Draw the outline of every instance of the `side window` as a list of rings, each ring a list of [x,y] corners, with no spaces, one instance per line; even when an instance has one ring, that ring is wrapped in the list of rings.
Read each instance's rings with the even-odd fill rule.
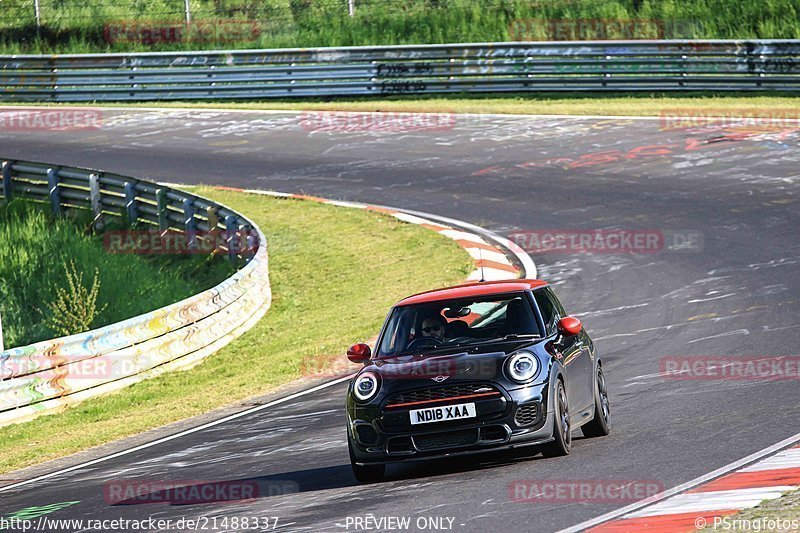
[[[565,310],[558,299],[555,295],[551,288],[548,287],[544,289],[548,296],[551,300],[557,312],[559,319],[568,316]]]
[[[555,331],[556,323],[558,319],[556,318],[558,312],[552,300],[547,293],[543,290],[538,290],[534,292],[535,300],[540,311],[545,325],[547,335],[552,335]]]

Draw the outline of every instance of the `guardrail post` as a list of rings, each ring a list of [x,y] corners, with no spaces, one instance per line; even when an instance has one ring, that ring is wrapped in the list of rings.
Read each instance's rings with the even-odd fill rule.
[[[4,350],[3,330],[2,329],[2,317],[0,313],[0,352],[3,352]]]
[[[254,256],[258,248],[258,237],[255,233],[253,227],[248,224],[244,226],[243,231],[242,242],[244,246],[245,254],[248,258]]]
[[[58,170],[50,167],[47,171],[47,176],[49,191],[49,196],[53,215],[56,216],[61,215],[61,199],[60,195]]]
[[[210,206],[206,208],[208,231],[203,237],[203,239],[208,245],[203,249],[210,249],[213,254],[217,254],[219,252],[218,245],[219,247],[218,237],[219,233],[218,229],[219,217],[217,213],[218,207],[214,206]]]
[[[135,184],[131,182],[125,182],[124,187],[125,199],[126,213],[128,218],[129,226],[133,227],[136,226],[138,219],[138,210],[136,204],[136,191]]]
[[[7,202],[13,200],[13,193],[12,170],[14,162],[12,161],[4,161],[2,164],[2,178],[3,194]]]
[[[166,189],[160,188],[156,190],[156,198],[157,206],[156,206],[159,228],[159,230],[163,232],[169,230],[169,224],[167,208],[167,193]]]
[[[102,207],[100,187],[100,179],[99,175],[94,173],[89,175],[90,201],[93,217],[93,226],[96,231],[102,231],[104,224],[102,218]]]
[[[183,200],[184,220],[184,226],[187,238],[187,242],[189,250],[193,250],[197,248],[196,221],[194,218],[195,210],[193,202],[190,198],[186,198]]]
[[[226,242],[228,249],[229,257],[232,261],[235,259],[238,251],[237,232],[238,228],[236,217],[230,215],[225,218],[226,236]]]

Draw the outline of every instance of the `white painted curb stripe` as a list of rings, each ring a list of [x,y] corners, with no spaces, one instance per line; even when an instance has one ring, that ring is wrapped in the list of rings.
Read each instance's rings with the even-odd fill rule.
[[[753,472],[769,470],[792,468],[800,468],[800,448],[793,448],[781,452],[771,457],[740,470],[742,472]]]
[[[623,518],[633,518],[696,512],[700,513],[754,507],[766,499],[777,499],[785,492],[796,489],[792,486],[775,486],[700,493],[688,493],[678,495],[652,506],[624,516]]]
[[[558,533],[576,533],[630,514],[662,501],[670,497],[687,491],[710,481],[725,474],[732,472],[790,446],[800,441],[800,432],[773,445],[692,480],[640,501],[583,522],[576,525],[559,531]]]

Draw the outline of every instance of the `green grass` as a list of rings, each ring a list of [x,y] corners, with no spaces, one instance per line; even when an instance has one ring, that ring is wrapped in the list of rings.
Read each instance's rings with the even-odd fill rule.
[[[472,269],[472,260],[454,242],[426,229],[378,213],[314,203],[200,188],[191,190],[221,202],[249,217],[260,226],[269,240],[270,276],[274,297],[271,309],[251,330],[191,370],[164,375],[101,398],[89,400],[61,414],[42,417],[25,424],[4,427],[0,433],[0,472],[8,471],[61,456],[262,394],[313,370],[342,361],[347,345],[375,336],[389,306],[410,293],[463,281]]]
[[[87,2],[76,0],[41,0],[42,29],[37,32],[30,0],[8,0],[0,14],[0,28],[4,28],[0,49],[6,53],[41,52],[48,53],[231,48],[299,47],[527,40],[555,40],[621,38],[800,38],[800,0],[695,0],[691,2],[662,0],[356,0],[355,17],[348,17],[346,0],[194,0],[190,1],[193,21],[200,23],[217,20],[254,21],[257,31],[245,37],[223,29],[221,35],[213,39],[183,38],[156,38],[154,42],[109,42],[106,25],[134,21],[142,22],[148,27],[160,27],[166,22],[180,29],[184,17],[183,3],[170,0],[121,0],[117,2]],[[546,23],[563,19],[605,21],[641,21],[636,25],[621,26],[603,23],[575,26]]]
[[[715,111],[729,113],[746,113],[763,112],[786,113],[787,117],[800,118],[800,96],[775,94],[763,95],[750,94],[723,96],[701,93],[683,93],[679,95],[655,94],[616,93],[612,95],[590,96],[583,94],[538,95],[528,94],[513,94],[505,96],[479,95],[398,96],[386,98],[356,98],[338,99],[272,100],[253,102],[210,101],[206,102],[158,102],[157,107],[202,109],[207,108],[221,108],[259,110],[292,110],[325,111],[465,113],[584,115],[659,116],[662,112],[682,109]],[[93,104],[93,107],[152,107],[153,103],[129,104]],[[55,104],[26,104],[3,104],[28,107],[38,105],[51,107]]]
[[[0,202],[0,308],[6,348],[20,346],[57,336],[59,332],[53,329],[53,312],[46,303],[54,301],[59,288],[66,289],[65,263],[73,262],[76,272],[82,275],[84,287],[90,287],[97,271],[98,286],[97,310],[102,309],[90,325],[94,328],[123,320],[170,304],[214,286],[232,274],[234,270],[228,262],[221,259],[212,260],[195,256],[146,256],[106,253],[101,238],[88,233],[89,219],[83,216],[55,219],[39,204],[16,200],[7,204]]]

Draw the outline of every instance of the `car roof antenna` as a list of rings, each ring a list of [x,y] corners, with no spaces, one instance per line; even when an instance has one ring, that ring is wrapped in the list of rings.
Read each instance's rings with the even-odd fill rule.
[[[479,261],[481,276],[479,282],[481,283],[485,282],[484,267],[482,259],[482,252],[481,248],[478,248],[479,254]]]

